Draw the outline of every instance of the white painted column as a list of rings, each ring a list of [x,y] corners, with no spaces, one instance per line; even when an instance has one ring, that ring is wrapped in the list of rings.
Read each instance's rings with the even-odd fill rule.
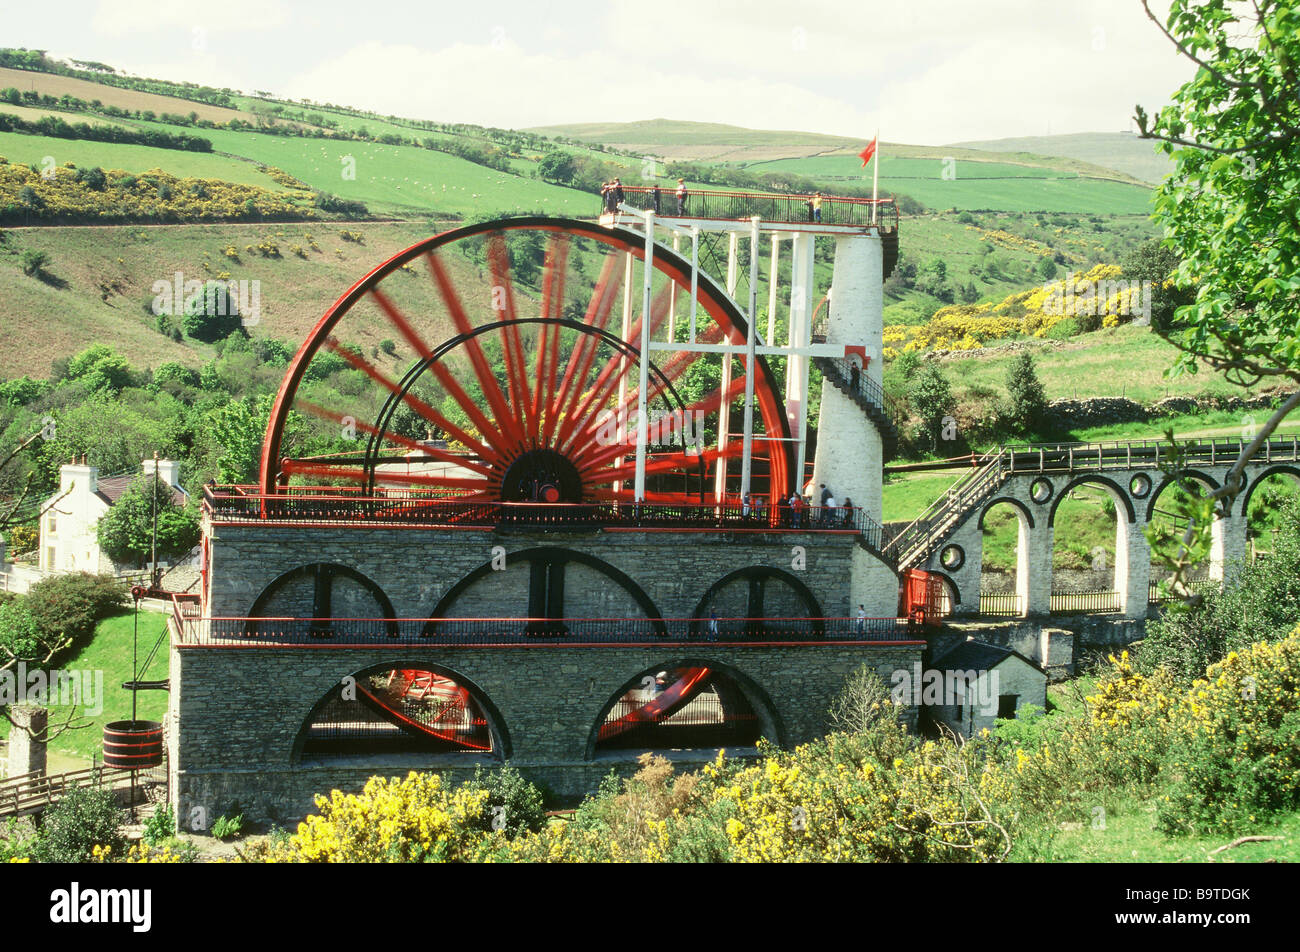
[[[692,227],[691,231],[692,245],[692,262],[689,326],[689,341],[693,344],[696,340],[697,326],[698,282],[699,271],[698,264],[698,256],[700,231],[698,227]]]
[[[791,347],[805,347],[810,343],[814,272],[814,240],[812,235],[797,232],[792,239],[792,271],[788,328],[788,342]],[[793,355],[788,359],[786,389],[786,412],[791,433],[796,442],[796,470],[794,474],[794,489],[802,491],[806,458],[806,444],[808,389],[808,357],[801,355]]]
[[[750,271],[747,322],[745,396],[743,411],[743,434],[741,492],[742,497],[750,491],[752,467],[754,402],[754,391],[756,375],[757,305],[757,292],[759,272],[759,239],[760,217],[754,215],[751,219],[750,250]]]
[[[646,218],[645,256],[643,266],[643,292],[639,352],[637,428],[634,487],[636,500],[641,503],[645,497],[645,472],[648,435],[648,417],[650,410],[648,402],[648,374],[650,350],[651,288],[653,273],[654,237],[654,211],[647,211]]]
[[[675,341],[676,320],[676,303],[678,295],[678,290],[674,285],[669,302],[668,327],[667,339],[670,341]],[[680,254],[680,232],[673,231],[672,246],[674,253]]]
[[[734,231],[728,234],[728,258],[726,280],[726,289],[728,296],[734,299],[738,278],[738,253],[739,233]],[[726,450],[729,442],[730,414],[730,400],[724,399],[719,407],[718,440],[718,447],[720,454]],[[728,461],[724,456],[719,455],[715,471],[715,501],[721,503],[725,502]],[[723,355],[721,388],[724,394],[729,390],[732,380],[732,355],[728,353]],[[732,342],[728,338],[725,342]]]
[[[770,346],[775,345],[775,322],[779,285],[780,248],[781,234],[775,231],[771,236],[771,255],[769,273],[769,295],[767,325],[765,343]]]
[[[883,449],[880,432],[857,403],[828,380],[823,380],[813,483],[815,495],[824,483],[838,501],[848,497],[876,522],[882,522]],[[882,380],[881,356],[883,345],[883,248],[878,236],[837,238],[832,291],[827,324],[827,343],[864,346],[869,360],[863,372],[878,384]]]
[[[1022,512],[1016,509],[1017,524],[1016,585],[1015,589],[1018,602],[1019,614],[1025,614],[1030,601],[1030,581],[1031,569],[1030,546],[1031,530],[1027,519]]]
[[[634,260],[631,252],[624,252],[623,304],[620,338],[627,343],[630,334],[632,307],[632,285]],[[626,412],[627,378],[632,366],[625,356],[620,356],[620,367],[617,402],[618,416],[614,421],[620,446],[624,444],[627,428]],[[613,483],[613,488],[616,493],[622,490],[624,481],[620,480]],[[625,457],[618,457],[614,465],[619,465],[625,461]]]

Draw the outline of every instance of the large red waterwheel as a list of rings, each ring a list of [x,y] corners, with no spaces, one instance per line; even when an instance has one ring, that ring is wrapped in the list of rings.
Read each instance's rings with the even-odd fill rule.
[[[688,339],[692,265],[663,245],[654,249],[649,313],[643,312],[645,237],[637,232],[568,219],[525,217],[469,225],[426,239],[383,262],[344,293],[316,323],[288,367],[273,408],[261,453],[261,492],[278,493],[296,477],[373,491],[398,486],[472,501],[631,502],[633,489],[639,349],[642,320],[649,320],[652,341]],[[740,459],[743,441],[737,431],[721,450],[716,437],[723,406],[743,402],[748,372],[755,374],[754,492],[783,499],[793,486],[790,434],[777,379],[761,355],[750,368],[741,354],[724,389],[721,352],[652,350],[648,402],[655,435],[647,459],[647,503],[697,504],[711,494],[719,460]],[[696,314],[697,344],[740,344],[746,340],[746,318],[713,278],[699,272]],[[356,451],[317,458],[289,458],[281,452],[291,411],[333,422],[356,436]],[[323,378],[318,361],[339,366],[339,358],[361,373],[365,385],[311,399],[313,382]],[[422,468],[392,466],[394,458],[420,459]],[[702,421],[709,441],[692,442]],[[417,419],[425,434],[411,433],[410,420]]]

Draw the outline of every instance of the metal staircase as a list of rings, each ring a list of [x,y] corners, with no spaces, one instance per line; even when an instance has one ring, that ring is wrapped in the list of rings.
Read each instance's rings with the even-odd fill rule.
[[[866,414],[881,435],[884,460],[892,459],[897,453],[899,433],[894,423],[889,400],[881,387],[864,372],[859,372],[856,389],[853,385],[853,375],[850,361],[846,358],[834,358],[814,357],[813,361],[827,381],[851,399]]]

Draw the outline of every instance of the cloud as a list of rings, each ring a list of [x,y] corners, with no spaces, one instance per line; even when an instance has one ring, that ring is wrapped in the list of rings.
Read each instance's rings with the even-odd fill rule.
[[[869,116],[840,98],[814,94],[794,83],[765,81],[754,75],[687,74],[659,69],[647,62],[635,63],[613,53],[596,50],[569,57],[524,52],[508,35],[501,35],[496,43],[455,45],[436,51],[375,41],[362,44],[293,78],[283,90],[286,95],[360,106],[385,113],[512,127],[583,121],[611,121],[669,117],[771,128],[812,128],[860,135]]]
[[[179,27],[188,30],[197,42],[204,34],[274,30],[288,23],[288,11],[281,0],[225,0],[218,5],[200,0],[100,0],[90,21],[93,32],[114,36],[175,30]]]

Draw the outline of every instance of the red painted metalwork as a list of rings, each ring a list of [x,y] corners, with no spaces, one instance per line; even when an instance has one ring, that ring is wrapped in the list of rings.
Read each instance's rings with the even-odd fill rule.
[[[263,497],[284,497],[292,475],[374,486],[377,481],[449,490],[461,499],[506,499],[507,472],[525,453],[557,453],[573,467],[578,493],[561,498],[555,485],[541,479],[532,482],[541,501],[633,500],[633,491],[621,487],[635,473],[628,461],[636,449],[621,432],[618,445],[605,445],[603,425],[611,412],[617,422],[641,403],[635,380],[641,321],[648,320],[652,334],[663,324],[674,296],[690,293],[690,263],[665,247],[655,248],[654,265],[658,287],[648,314],[634,316],[626,335],[611,335],[607,327],[620,291],[622,253],[644,261],[645,238],[635,232],[574,220],[534,217],[489,222],[445,232],[396,254],[354,284],[318,321],[289,365],[273,406],[262,448],[259,487]],[[323,407],[295,398],[311,362],[323,349],[337,354],[390,398],[390,408],[401,402],[465,449],[444,449],[390,433],[384,419],[369,424],[344,407]],[[297,460],[283,458],[282,443],[290,409],[349,426],[370,439],[370,447],[388,446],[413,453],[420,461],[456,466],[463,472],[377,473],[378,451],[350,463],[342,457]],[[779,386],[762,357],[750,368],[762,424],[754,439],[755,459],[767,458],[767,495],[782,499],[791,489],[789,433]],[[335,338],[354,306],[364,300],[372,303],[420,359],[400,382]],[[456,336],[434,348],[427,344],[382,284],[386,278],[423,257]],[[474,238],[485,238],[494,320],[476,326],[441,251]],[[508,240],[530,232],[548,235],[537,318],[520,319]],[[745,317],[716,282],[702,274],[698,292],[702,341],[744,343]],[[568,264],[574,239],[584,239],[609,249],[580,321],[566,319],[566,289],[573,286]],[[646,472],[659,480],[699,472],[700,493],[705,483],[701,466],[739,453],[730,447],[725,451],[648,453]],[[706,355],[678,352],[653,372],[646,399],[671,405],[672,383]],[[739,374],[729,389],[672,409],[673,431],[680,436],[684,414],[716,414],[724,400],[736,400],[746,383]],[[470,423],[464,426],[411,391],[411,383],[426,371]],[[467,356],[477,398],[442,357],[454,350]],[[499,381],[480,337],[494,337],[500,343],[505,381]],[[687,490],[648,490],[645,499],[663,503],[687,502]],[[612,341],[621,349],[596,367],[599,347]],[[568,349],[564,353],[564,327],[579,329]],[[537,328],[530,340],[521,333],[523,327]]]
[[[359,678],[356,684],[357,699],[376,714],[408,733],[433,738],[469,750],[487,752],[492,749],[490,741],[478,739],[486,725],[481,716],[476,713],[468,690],[450,679],[428,671],[403,669],[393,671],[385,691],[373,691]],[[402,700],[409,696],[422,703],[431,698],[443,702],[424,719],[411,716],[402,710]]]
[[[939,624],[943,594],[943,582],[939,575],[918,569],[910,569],[905,573],[903,593],[904,603],[900,608],[900,614],[919,624]]]
[[[614,720],[601,725],[597,739],[604,741],[638,726],[666,719],[694,699],[707,684],[712,669],[706,667],[693,667],[682,670],[674,682],[643,705]]]

